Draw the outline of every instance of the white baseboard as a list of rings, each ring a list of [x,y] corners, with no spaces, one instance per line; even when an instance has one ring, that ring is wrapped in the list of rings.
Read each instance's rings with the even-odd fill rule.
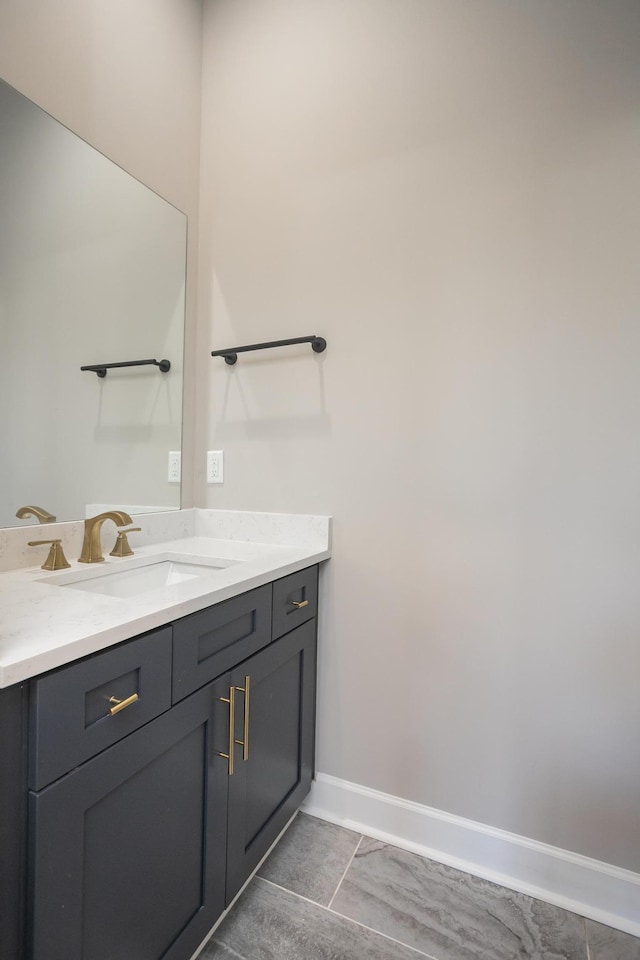
[[[318,774],[302,810],[307,813],[475,875],[640,937],[640,874],[470,820],[323,774]]]

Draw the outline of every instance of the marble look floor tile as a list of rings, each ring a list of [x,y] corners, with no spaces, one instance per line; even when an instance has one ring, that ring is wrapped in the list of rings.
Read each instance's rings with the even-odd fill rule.
[[[571,913],[421,857],[365,837],[360,845],[332,905],[332,909],[442,960],[568,960],[587,960],[584,920]]]
[[[257,877],[252,882],[197,960],[231,960],[230,955],[220,951],[230,948],[244,960],[420,960],[420,955],[413,950],[334,914],[326,909]]]
[[[327,822],[304,814],[299,814],[275,849],[259,870],[257,875],[323,905],[328,906],[360,840],[360,835]]]
[[[640,938],[616,930],[591,920],[586,920],[586,927],[587,938],[589,946],[590,960],[640,960]]]

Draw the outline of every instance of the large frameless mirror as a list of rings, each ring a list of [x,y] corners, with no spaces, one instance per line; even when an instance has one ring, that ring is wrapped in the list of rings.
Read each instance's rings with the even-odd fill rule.
[[[79,519],[110,506],[140,512],[180,508],[180,483],[169,479],[169,454],[181,450],[186,237],[186,216],[63,126],[4,82],[0,81],[0,358],[3,366],[0,385],[0,527],[38,522],[38,516],[15,517],[23,506],[37,506],[59,520]],[[113,366],[102,376],[80,367],[130,363],[141,360],[169,361],[169,365]]]

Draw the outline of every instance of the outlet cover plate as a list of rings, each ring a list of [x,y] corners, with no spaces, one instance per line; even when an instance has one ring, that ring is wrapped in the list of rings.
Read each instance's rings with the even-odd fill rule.
[[[219,483],[223,483],[223,451],[219,450],[207,452],[207,484]]]
[[[181,479],[181,451],[170,451],[168,455],[168,482],[173,483],[180,483]]]

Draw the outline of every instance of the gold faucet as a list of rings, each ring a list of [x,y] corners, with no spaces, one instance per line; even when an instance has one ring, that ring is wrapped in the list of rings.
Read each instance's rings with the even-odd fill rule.
[[[20,507],[16,513],[16,518],[23,519],[32,516],[37,518],[40,524],[56,522],[56,517],[44,509],[37,506],[30,505]]]
[[[83,563],[92,563],[104,561],[100,539],[102,523],[106,520],[112,520],[119,528],[133,522],[130,516],[125,511],[109,511],[84,520],[84,539],[81,554],[78,560]]]

